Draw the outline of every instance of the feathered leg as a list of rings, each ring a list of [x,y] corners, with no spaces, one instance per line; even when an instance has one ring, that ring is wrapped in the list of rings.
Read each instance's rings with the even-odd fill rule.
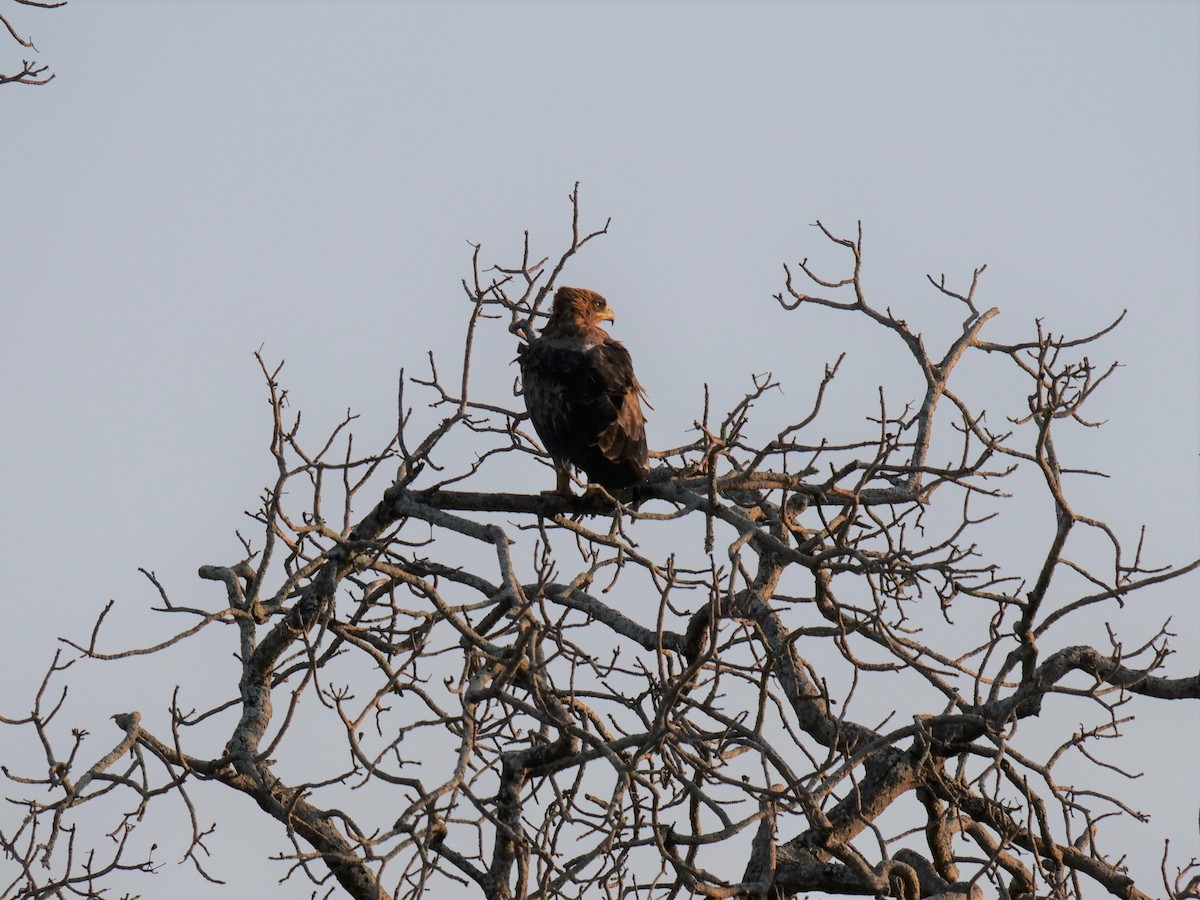
[[[556,476],[556,486],[555,493],[565,497],[570,498],[574,496],[570,488],[569,463],[555,460],[554,465]]]

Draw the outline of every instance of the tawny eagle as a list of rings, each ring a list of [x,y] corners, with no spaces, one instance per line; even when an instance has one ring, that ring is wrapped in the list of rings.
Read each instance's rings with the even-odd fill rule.
[[[591,290],[560,286],[554,297],[550,318],[538,337],[519,348],[518,355],[526,406],[535,429],[554,462],[557,492],[570,497],[569,468],[573,466],[587,474],[589,481],[614,491],[644,482],[648,469],[645,419],[640,400],[644,392],[634,373],[630,352],[600,327],[601,322],[616,320],[607,300]]]

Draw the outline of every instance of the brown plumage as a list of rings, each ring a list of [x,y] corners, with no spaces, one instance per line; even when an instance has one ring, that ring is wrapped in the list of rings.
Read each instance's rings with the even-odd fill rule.
[[[550,318],[538,337],[519,349],[518,356],[526,405],[535,429],[554,462],[557,492],[570,496],[568,469],[572,465],[586,473],[590,481],[613,491],[644,482],[648,469],[645,420],[640,401],[644,392],[635,375],[629,351],[601,328],[599,323],[616,318],[606,300],[594,291],[562,286],[555,294]]]

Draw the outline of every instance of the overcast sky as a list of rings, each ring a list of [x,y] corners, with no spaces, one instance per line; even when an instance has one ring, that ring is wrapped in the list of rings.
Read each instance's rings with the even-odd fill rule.
[[[1186,561],[1200,545],[1198,321],[1200,6],[1194,3],[489,3],[113,2],[76,0],[56,12],[2,5],[58,76],[48,87],[0,86],[0,247],[3,563],[3,714],[22,713],[60,634],[82,639],[108,597],[134,612],[152,601],[136,567],[149,567],[195,606],[220,602],[194,569],[239,558],[235,531],[273,473],[264,393],[252,352],[287,361],[284,379],[315,433],[353,407],[369,443],[393,428],[397,372],[422,369],[428,348],[452,360],[469,310],[459,284],[480,241],[486,262],[514,262],[527,228],[537,255],[560,253],[569,235],[568,191],[580,180],[584,225],[613,224],[561,279],[607,295],[652,401],[651,446],[683,444],[708,382],[721,405],[742,394],[752,373],[771,369],[800,399],[842,349],[850,352],[835,397],[852,406],[892,377],[871,344],[834,315],[782,313],[769,295],[782,288],[782,262],[833,257],[812,222],[849,234],[861,219],[873,296],[934,335],[955,321],[924,281],[928,272],[965,287],[975,266],[988,263],[979,302],[1003,312],[988,328],[993,341],[1030,337],[1037,316],[1055,333],[1096,331],[1128,307],[1128,320],[1090,356],[1123,363],[1092,411],[1108,424],[1072,445],[1083,463],[1114,476],[1090,487],[1084,512],[1112,520],[1129,542],[1147,522],[1151,562]],[[1160,813],[1129,852],[1153,872],[1164,835],[1196,845],[1197,773],[1183,748],[1136,789]],[[144,687],[185,678],[143,659],[141,670],[88,670],[100,700],[90,712],[108,743],[111,712],[168,702]],[[1182,651],[1172,673],[1196,672],[1196,581],[1147,605],[1149,619],[1176,604]],[[481,351],[499,398],[512,385],[514,341],[498,328]],[[231,853],[236,885],[274,885]],[[1195,703],[1171,733],[1200,743]],[[0,72],[19,67],[20,48],[2,39]],[[513,475],[527,489],[549,486],[538,468]],[[151,895],[170,897],[178,876],[166,871]],[[1141,734],[1142,748],[1164,744],[1162,734]]]

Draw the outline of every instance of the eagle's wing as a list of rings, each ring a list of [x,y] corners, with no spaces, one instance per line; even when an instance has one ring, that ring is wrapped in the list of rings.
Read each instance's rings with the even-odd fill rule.
[[[629,352],[620,342],[609,339],[592,349],[596,374],[603,387],[603,404],[607,421],[598,436],[597,445],[604,457],[612,463],[627,465],[642,472],[647,468],[647,446],[645,432],[645,418],[640,401],[644,390],[636,378]]]

